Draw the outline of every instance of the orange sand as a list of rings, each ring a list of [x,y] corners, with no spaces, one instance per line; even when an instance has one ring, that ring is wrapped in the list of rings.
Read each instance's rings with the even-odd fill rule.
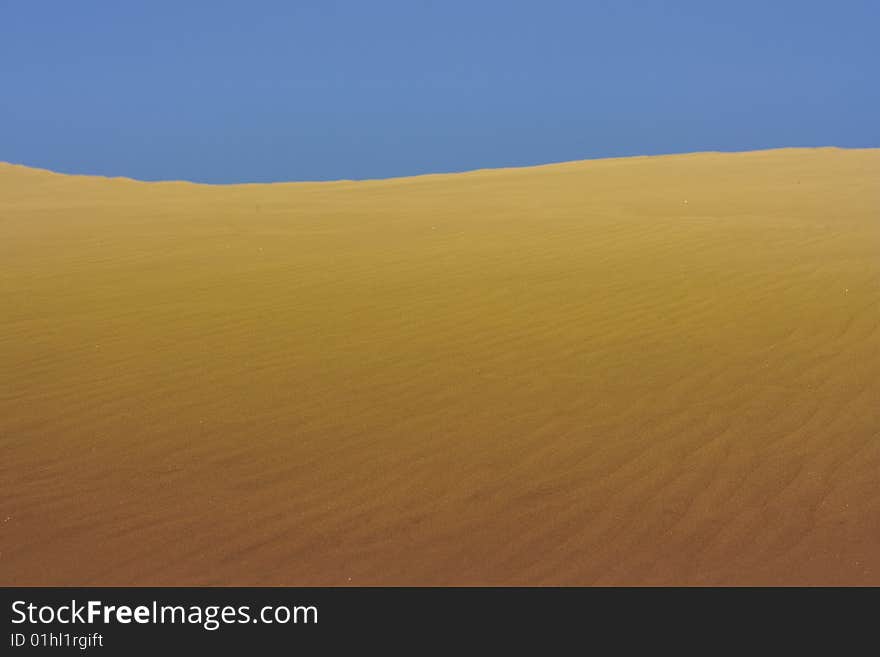
[[[68,176],[0,163],[0,585],[369,584],[880,584],[880,150],[788,149],[762,152],[631,158],[381,181],[219,186]]]

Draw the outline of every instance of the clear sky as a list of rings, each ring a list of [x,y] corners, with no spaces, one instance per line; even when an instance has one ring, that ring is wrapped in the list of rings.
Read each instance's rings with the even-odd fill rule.
[[[347,0],[139,0],[0,0],[0,160],[78,173],[215,182],[373,178],[623,155],[815,145],[880,146],[880,1],[694,0]]]

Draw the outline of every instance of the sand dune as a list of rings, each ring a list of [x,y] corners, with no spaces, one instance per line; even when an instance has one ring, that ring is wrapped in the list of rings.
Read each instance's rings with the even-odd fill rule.
[[[630,158],[380,181],[217,186],[69,176],[3,164],[0,171],[0,585],[371,584],[880,584],[880,150],[789,149],[761,152]]]

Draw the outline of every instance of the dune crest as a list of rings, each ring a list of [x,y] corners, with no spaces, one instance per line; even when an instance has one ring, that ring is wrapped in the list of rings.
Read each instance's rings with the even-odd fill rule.
[[[880,149],[786,149],[627,158],[361,182],[205,185],[65,175],[0,163],[0,585],[880,584]]]

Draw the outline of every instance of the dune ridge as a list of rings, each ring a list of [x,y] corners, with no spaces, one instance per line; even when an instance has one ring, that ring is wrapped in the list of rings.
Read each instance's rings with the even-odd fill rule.
[[[0,163],[0,585],[286,585],[880,584],[880,149],[821,148],[623,158],[373,181],[217,185],[74,176]]]

